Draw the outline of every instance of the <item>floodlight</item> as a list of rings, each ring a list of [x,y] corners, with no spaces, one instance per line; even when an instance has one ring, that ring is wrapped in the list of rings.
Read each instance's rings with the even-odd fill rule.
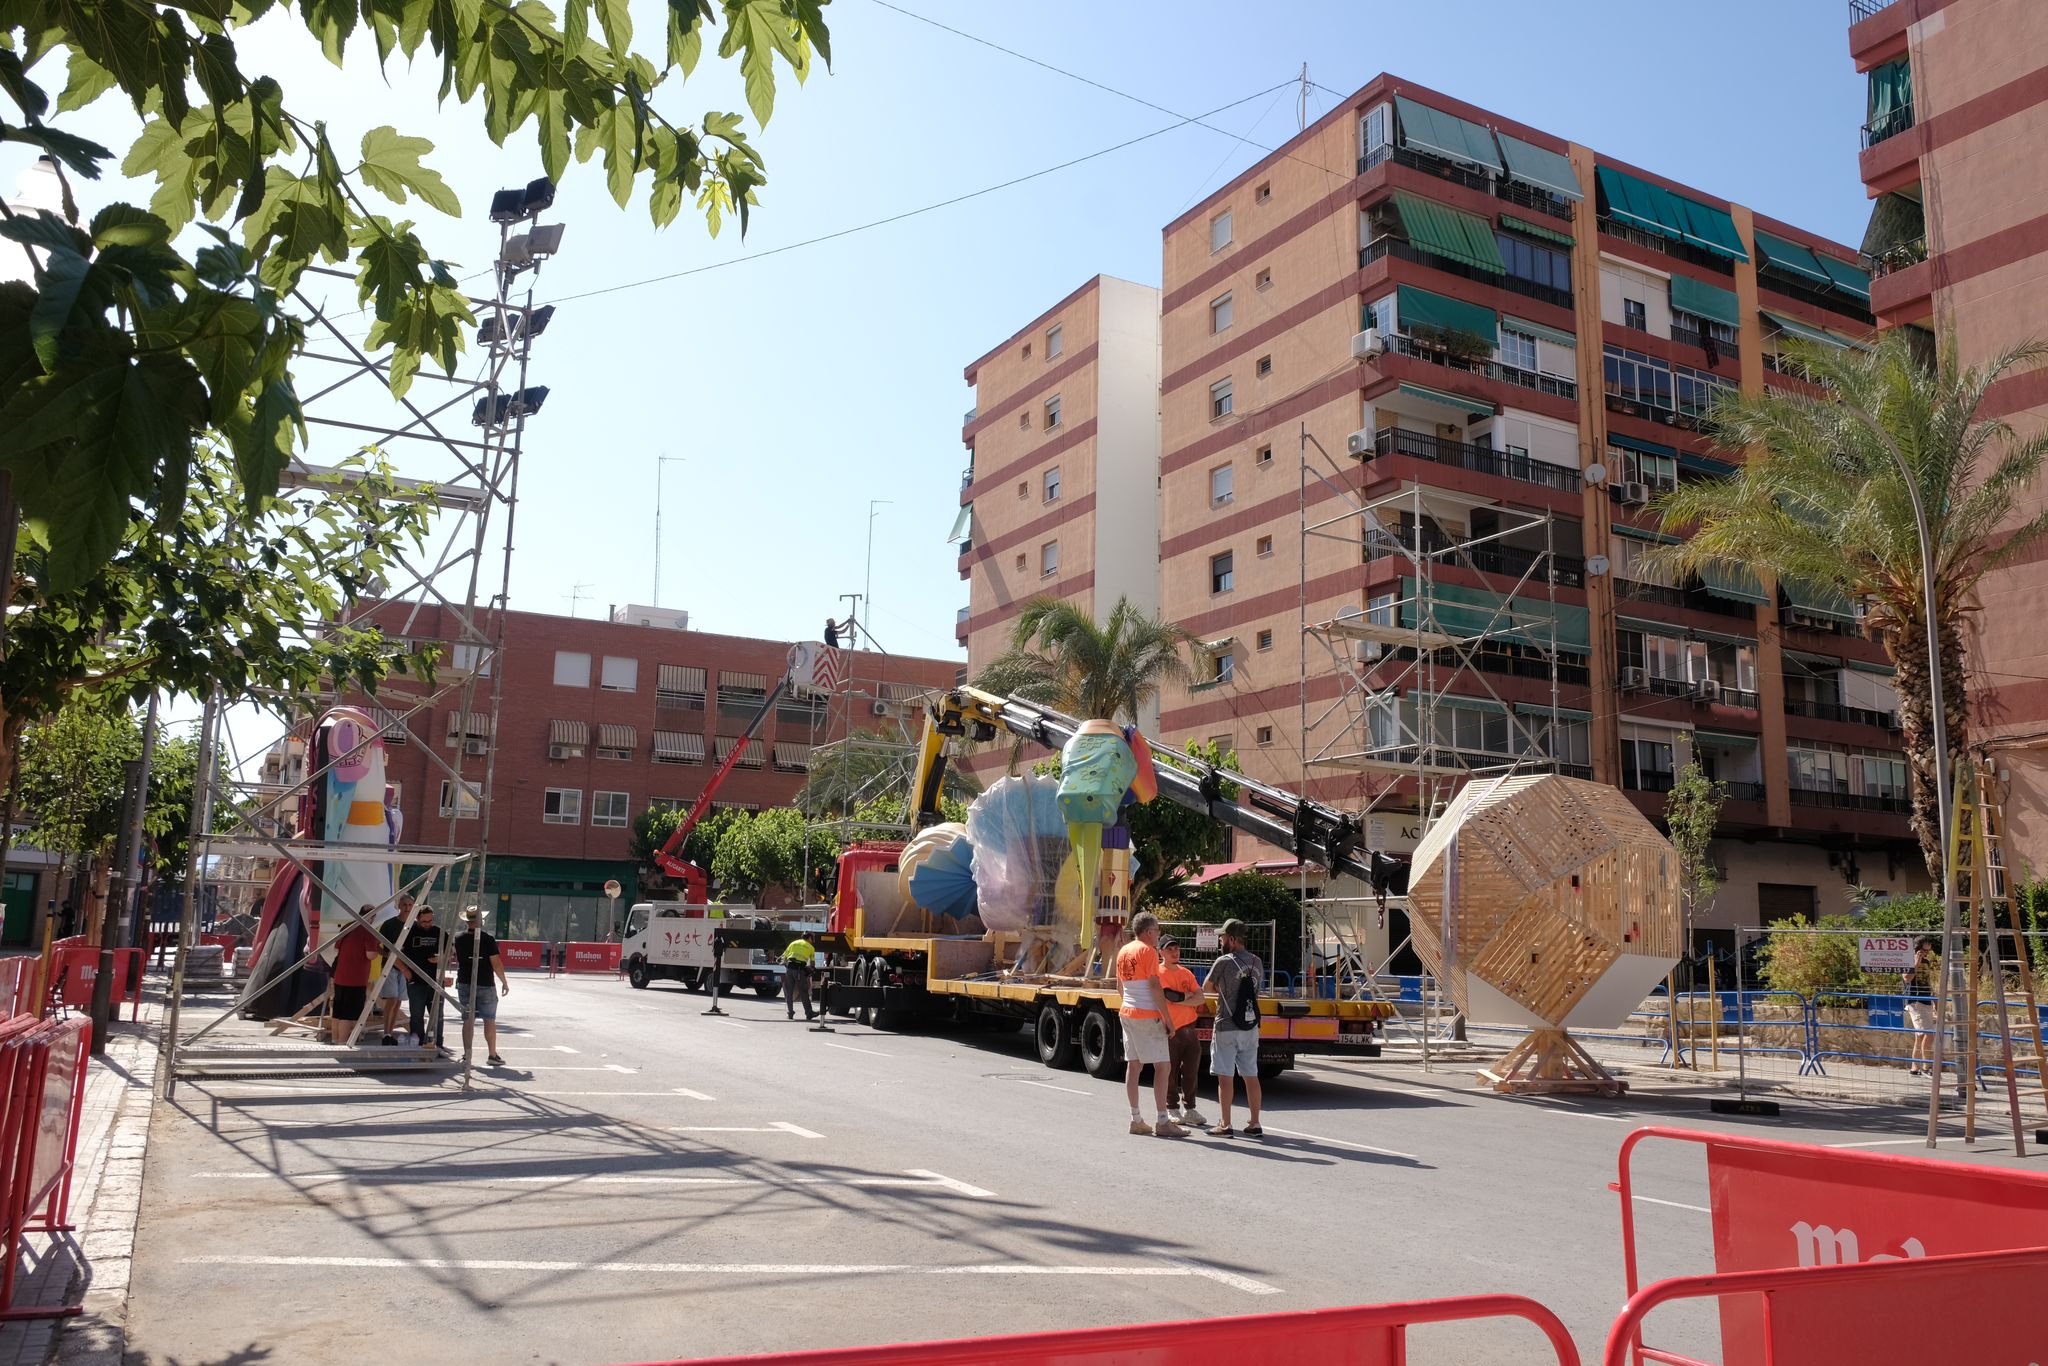
[[[528,183],[522,195],[522,207],[524,216],[531,217],[551,207],[555,203],[556,187],[550,178],[543,176]]]
[[[518,189],[496,191],[492,199],[489,213],[490,221],[503,224],[519,222],[527,216],[523,207],[524,192]]]

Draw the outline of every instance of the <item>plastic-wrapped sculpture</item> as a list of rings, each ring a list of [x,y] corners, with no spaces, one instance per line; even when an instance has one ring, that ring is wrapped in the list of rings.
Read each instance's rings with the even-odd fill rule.
[[[1479,1074],[1502,1091],[1591,1091],[1614,1095],[1626,1088],[1568,1037],[1567,1028],[1618,1028],[1673,966],[1680,952],[1679,859],[1669,843],[1617,788],[1552,774],[1469,781],[1421,840],[1414,853],[1409,885],[1409,918],[1417,952],[1469,1020],[1530,1028],[1531,1034],[1495,1067]]]
[[[972,801],[966,825],[979,913],[986,928],[1016,932],[1051,920],[1054,882],[1068,853],[1064,820],[1057,801],[1057,782],[1048,776],[1014,775],[998,780]]]
[[[976,918],[976,889],[973,870],[973,848],[965,824],[946,822],[921,831],[908,843],[899,860],[899,885],[904,898],[939,918],[935,929],[940,933],[975,933],[982,927]]]

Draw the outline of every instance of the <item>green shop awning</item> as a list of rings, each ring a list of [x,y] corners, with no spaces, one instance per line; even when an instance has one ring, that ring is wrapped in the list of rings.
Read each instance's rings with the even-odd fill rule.
[[[1825,289],[1833,287],[1834,280],[1824,269],[1815,254],[1804,246],[1762,231],[1755,233],[1762,266],[1797,278]]]
[[[1491,224],[1482,218],[1403,191],[1396,191],[1392,197],[1413,246],[1492,274],[1503,275],[1507,273]]]
[[[947,542],[958,542],[970,533],[973,510],[972,502],[962,506],[947,538]]]
[[[1679,274],[1673,274],[1670,280],[1670,303],[1674,309],[1734,327],[1740,324],[1740,314],[1737,296],[1733,291]]]
[[[1688,243],[1702,250],[1736,261],[1749,259],[1728,213],[1694,201],[1614,168],[1603,166],[1596,168],[1600,189],[1612,218],[1652,234]]]
[[[1784,334],[1841,348],[1849,348],[1855,345],[1847,339],[1795,319],[1764,310],[1761,315]]]
[[[1564,347],[1576,349],[1576,338],[1573,334],[1509,315],[1501,315],[1500,322],[1503,327],[1542,339]]]
[[[1498,143],[1505,157],[1507,175],[1512,179],[1575,201],[1582,198],[1575,172],[1568,158],[1561,154],[1541,148],[1504,133],[1498,133]]]
[[[1401,331],[1412,336],[1416,326],[1466,332],[1483,338],[1491,345],[1498,346],[1498,315],[1489,308],[1402,284],[1397,291],[1397,314]]]
[[[1869,273],[1861,267],[1824,254],[1816,254],[1816,258],[1822,268],[1831,278],[1837,291],[1850,296],[1867,305],[1869,298]]]
[[[1789,578],[1782,581],[1786,597],[1794,610],[1847,622],[1854,622],[1858,619],[1854,603],[1845,595],[1831,588]]]
[[[1757,603],[1766,603],[1772,601],[1754,574],[1746,568],[1738,565],[1709,565],[1701,567],[1700,576],[1705,590],[1711,595],[1730,600]]]
[[[1437,629],[1453,635],[1476,636],[1484,632],[1489,637],[1544,648],[1555,648],[1583,652],[1590,649],[1590,620],[1586,608],[1559,604],[1553,613],[1549,599],[1530,597],[1504,600],[1500,594],[1440,582],[1430,585],[1430,607]],[[1419,609],[1417,580],[1402,580],[1402,625],[1413,627]]]
[[[1502,227],[1532,237],[1567,247],[1574,245],[1574,238],[1568,233],[1533,223],[1513,215],[1502,213],[1499,220]]]
[[[1424,106],[1404,96],[1395,96],[1404,147],[1461,162],[1492,173],[1501,173],[1502,163],[1491,133],[1480,125]]]

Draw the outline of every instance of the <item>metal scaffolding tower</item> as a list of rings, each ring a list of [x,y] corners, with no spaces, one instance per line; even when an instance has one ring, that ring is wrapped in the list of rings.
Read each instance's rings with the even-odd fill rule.
[[[419,549],[398,561],[387,580],[340,620],[290,626],[309,639],[343,628],[374,628],[425,668],[390,677],[375,699],[345,698],[331,688],[314,699],[317,708],[352,699],[369,712],[385,745],[417,745],[444,779],[437,822],[415,822],[444,840],[380,846],[331,842],[295,827],[301,801],[335,765],[312,763],[310,742],[318,714],[297,717],[284,735],[307,743],[306,761],[208,784],[195,805],[195,839],[163,1048],[167,1088],[180,1076],[435,1067],[442,1063],[437,1048],[356,1047],[376,1000],[371,992],[344,1048],[312,1048],[220,1030],[258,996],[311,960],[319,945],[260,981],[238,977],[234,1001],[187,1034],[178,1020],[199,898],[189,893],[231,868],[244,881],[286,865],[301,870],[320,897],[320,942],[361,920],[315,868],[364,859],[394,865],[394,889],[424,901],[445,894],[459,904],[482,887],[491,846],[492,794],[502,676],[494,664],[503,646],[525,425],[548,393],[527,383],[531,346],[555,312],[533,302],[540,263],[559,248],[563,228],[537,222],[553,201],[553,186],[542,180],[498,194],[491,209],[501,235],[489,294],[469,298],[481,323],[473,378],[420,371],[406,394],[393,392],[389,357],[374,357],[348,327],[364,323],[361,312],[338,313],[314,298],[314,276],[346,283],[353,299],[353,276],[316,267],[293,295],[308,317],[308,344],[296,364],[310,446],[281,481],[292,497],[319,499],[323,490],[362,484],[367,474],[347,457],[379,450],[398,472],[385,496],[430,507],[430,528]],[[210,704],[201,742],[210,737],[226,706],[261,699],[220,696]],[[196,823],[207,808],[228,813],[224,830]],[[447,735],[431,734],[435,712],[448,712]],[[436,1011],[460,1009],[445,990]]]

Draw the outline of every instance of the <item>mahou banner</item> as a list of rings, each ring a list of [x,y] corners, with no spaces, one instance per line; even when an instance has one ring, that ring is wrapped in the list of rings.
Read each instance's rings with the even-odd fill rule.
[[[1937,1160],[1877,1156],[1801,1147],[1755,1149],[1709,1142],[1707,1148],[1716,1267],[1721,1272],[1833,1265],[2048,1246],[2048,1177]],[[2007,1275],[1943,1278],[1939,1294],[1916,1282],[1916,1304],[1899,1304],[1870,1284],[1782,1293],[1769,1330],[1773,1360],[1807,1366],[1884,1366],[1888,1363],[1952,1363],[1962,1366],[2048,1366],[2048,1318],[2038,1288],[2025,1292]],[[1738,1294],[1721,1300],[1724,1362],[1765,1361],[1765,1327],[1760,1296]]]

